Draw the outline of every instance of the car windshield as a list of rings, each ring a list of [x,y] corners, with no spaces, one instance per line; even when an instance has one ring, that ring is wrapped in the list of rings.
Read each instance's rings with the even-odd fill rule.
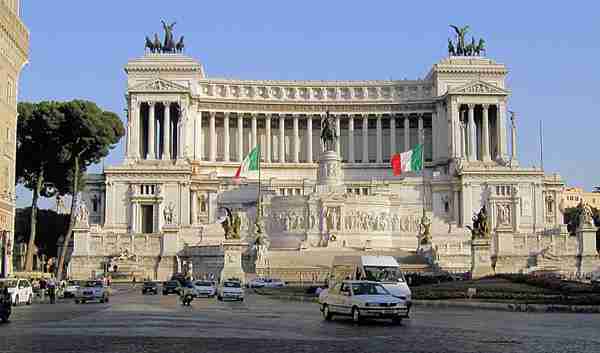
[[[380,295],[389,294],[389,292],[382,286],[378,284],[370,283],[356,283],[352,284],[353,295]]]
[[[382,282],[405,282],[404,276],[398,267],[383,267],[369,266],[365,266],[364,268],[367,280],[371,281]]]
[[[80,285],[79,281],[75,281],[71,280],[72,281],[68,281],[68,286],[78,286]]]
[[[156,283],[152,282],[146,282],[145,281],[144,286],[149,287],[155,287],[156,285]]]
[[[167,286],[175,286],[175,287],[179,285],[179,282],[175,281],[169,281],[168,283],[167,281]]]
[[[194,285],[203,287],[212,286],[212,283],[211,282],[203,281],[199,281],[194,283],[196,284]]]
[[[232,288],[240,288],[241,286],[239,282],[224,282],[223,286],[225,287]]]
[[[84,287],[101,287],[103,286],[102,282],[96,281],[89,281],[85,283]]]

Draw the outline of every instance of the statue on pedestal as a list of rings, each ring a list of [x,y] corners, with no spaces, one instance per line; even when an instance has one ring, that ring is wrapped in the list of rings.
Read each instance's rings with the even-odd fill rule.
[[[326,151],[336,151],[336,146],[337,138],[338,138],[332,117],[329,115],[329,111],[326,112],[326,117],[322,119],[321,124],[321,139],[323,142]]]
[[[486,239],[490,237],[490,227],[486,208],[484,205],[476,216],[475,214],[472,219],[473,223],[472,227],[467,225],[467,228],[471,231],[472,235],[472,240],[477,239]]]
[[[593,212],[589,204],[585,203],[582,200],[578,206],[579,220],[579,227],[586,226],[594,226],[594,223]]]
[[[236,213],[235,217],[229,208],[223,207],[226,212],[226,216],[220,222],[224,230],[225,234],[225,240],[239,240],[241,237],[240,231],[241,225],[241,217]]]
[[[89,215],[85,202],[80,201],[77,211],[76,218],[75,217],[76,224],[83,226],[87,226],[89,224],[88,221],[88,217]]]
[[[173,224],[174,218],[174,210],[175,208],[173,203],[171,202],[168,207],[165,208],[163,212],[163,213],[165,224]]]
[[[421,240],[420,244],[422,245],[426,245],[431,243],[431,227],[432,223],[431,218],[428,217],[424,209],[423,212],[423,216],[422,214],[420,225],[419,224],[420,230]]]

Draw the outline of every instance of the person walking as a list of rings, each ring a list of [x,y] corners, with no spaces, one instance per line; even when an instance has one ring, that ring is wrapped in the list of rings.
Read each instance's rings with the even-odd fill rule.
[[[45,279],[43,278],[41,278],[39,284],[40,292],[39,290],[40,296],[41,303],[42,302],[44,302],[47,288],[47,283]]]
[[[55,304],[56,298],[56,283],[54,279],[52,278],[51,278],[48,283],[47,288],[48,286],[48,292],[50,304]]]

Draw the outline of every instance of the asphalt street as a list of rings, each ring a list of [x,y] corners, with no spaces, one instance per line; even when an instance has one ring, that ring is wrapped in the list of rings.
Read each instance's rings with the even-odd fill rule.
[[[415,307],[410,318],[398,326],[386,321],[372,321],[357,325],[345,318],[338,318],[331,322],[325,322],[320,315],[318,304],[313,303],[287,302],[249,294],[244,302],[220,302],[215,299],[202,298],[194,300],[192,307],[182,307],[174,295],[142,296],[140,290],[121,290],[114,294],[109,303],[75,304],[71,299],[54,304],[37,304],[15,308],[10,324],[0,324],[0,352],[75,352],[79,353],[124,352],[254,352],[460,352],[600,352],[600,316],[592,314],[557,314],[498,312],[494,311],[427,308]]]

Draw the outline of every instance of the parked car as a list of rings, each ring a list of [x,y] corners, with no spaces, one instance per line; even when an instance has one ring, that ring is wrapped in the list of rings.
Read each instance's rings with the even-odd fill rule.
[[[109,292],[108,288],[104,285],[103,281],[97,280],[91,280],[83,283],[80,287],[75,297],[75,304],[83,303],[81,304],[91,301],[98,301],[101,303],[107,303],[109,300]]]
[[[75,297],[80,287],[80,281],[70,280],[67,283],[65,288],[63,292],[63,297],[67,298],[74,297]]]
[[[13,305],[16,306],[22,304],[31,305],[33,301],[33,290],[31,285],[29,281],[25,279],[0,279],[1,284],[0,287],[7,287],[10,294]]]
[[[210,297],[214,297],[216,294],[216,287],[214,282],[210,281],[199,280],[201,281],[197,281],[193,282],[193,293],[195,297],[205,296]]]
[[[331,320],[334,315],[349,315],[355,323],[359,323],[364,318],[389,318],[395,323],[400,323],[403,318],[408,318],[408,307],[406,301],[390,294],[390,293],[382,284],[372,281],[361,281],[351,280],[338,283],[332,288],[324,290],[319,294],[319,300],[322,314],[325,320]]]
[[[146,283],[145,281],[142,287],[142,293],[143,295],[148,293],[151,294],[157,295],[158,293],[158,284],[154,282],[148,281]]]
[[[178,296],[181,290],[181,285],[178,281],[174,280],[170,280],[172,281],[168,281],[163,284],[162,293],[164,295],[173,294],[177,294]]]
[[[263,288],[265,285],[265,279],[263,278],[255,278],[250,281],[247,283],[248,288]]]
[[[267,288],[280,288],[285,287],[285,282],[279,279],[275,279],[267,278],[265,279],[264,280],[264,287]]]
[[[219,286],[217,292],[217,296],[218,300],[224,300],[229,299],[243,301],[244,299],[244,291],[239,281],[223,281]]]

